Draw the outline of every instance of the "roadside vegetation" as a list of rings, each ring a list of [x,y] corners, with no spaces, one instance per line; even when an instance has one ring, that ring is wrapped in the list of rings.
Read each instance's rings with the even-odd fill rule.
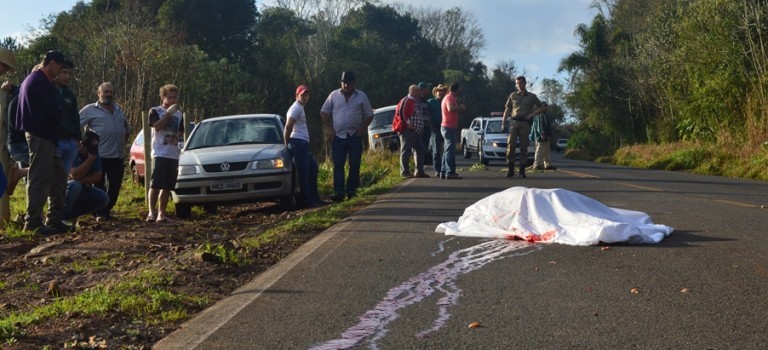
[[[145,209],[143,187],[132,183],[126,178],[119,202],[114,210],[116,217],[127,218],[109,227],[96,227],[87,217],[76,233],[44,239],[28,235],[18,228],[18,222],[11,223],[0,240],[0,247],[18,243],[34,245],[57,244],[63,246],[72,241],[85,240],[90,248],[102,251],[94,254],[52,254],[41,257],[28,255],[19,257],[19,261],[6,261],[0,273],[0,343],[10,348],[133,348],[146,348],[194,314],[209,306],[263,270],[286,256],[294,249],[390,189],[402,180],[397,169],[397,155],[389,152],[367,152],[361,170],[362,187],[355,198],[316,209],[293,212],[279,212],[271,203],[261,213],[248,210],[236,213],[233,220],[225,209],[212,216],[200,211],[194,211],[192,220],[179,221],[160,235],[173,235],[170,249],[161,249],[163,243],[148,237],[147,247],[142,245],[143,236],[157,226],[140,227]],[[320,165],[319,184],[321,193],[332,193],[332,165],[324,162]],[[126,250],[114,248],[110,239],[124,235],[132,237],[139,249]],[[23,212],[25,189],[20,185],[11,201],[13,214]],[[227,287],[216,293],[203,289],[184,288],[191,282]],[[258,216],[268,218],[255,225],[248,224],[248,216]],[[76,287],[71,286],[73,280],[87,279],[88,275],[94,277],[93,282],[82,282]],[[69,329],[74,324],[83,329]]]
[[[599,13],[589,22],[581,25],[574,31],[581,48],[563,59],[559,68],[570,75],[569,92],[564,98],[564,103],[573,119],[568,132],[570,156],[581,159],[613,158],[618,164],[765,180],[766,151],[763,146],[768,140],[768,115],[764,106],[768,105],[768,50],[768,2],[746,0],[727,1],[709,0],[695,1],[677,0],[620,0],[593,2]]]

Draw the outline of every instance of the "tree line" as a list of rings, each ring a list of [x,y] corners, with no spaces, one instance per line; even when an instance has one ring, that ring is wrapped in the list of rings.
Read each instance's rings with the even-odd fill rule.
[[[213,116],[246,113],[274,113],[283,115],[294,99],[293,93],[298,84],[310,85],[312,96],[307,108],[314,150],[321,149],[322,137],[319,109],[328,93],[339,86],[340,73],[344,70],[356,71],[359,89],[365,91],[374,107],[392,105],[407,93],[407,86],[423,80],[434,84],[458,82],[463,85],[465,103],[469,109],[460,122],[464,127],[476,116],[502,110],[507,96],[515,90],[514,77],[520,73],[511,60],[489,69],[478,59],[487,42],[475,16],[459,7],[444,10],[395,4],[388,6],[376,0],[277,0],[259,10],[254,0],[94,0],[87,4],[80,1],[69,10],[50,17],[41,27],[43,34],[32,38],[21,45],[12,38],[4,38],[0,44],[16,52],[21,69],[15,78],[22,79],[49,49],[57,49],[66,53],[76,65],[75,80],[71,86],[81,106],[95,101],[97,84],[110,80],[115,86],[116,99],[138,131],[141,113],[159,103],[158,88],[168,82],[180,87],[180,104],[198,120]],[[554,116],[557,122],[563,120],[561,112]],[[552,83],[562,91],[562,85],[552,79]]]
[[[619,147],[641,143],[659,143],[690,141],[755,149],[768,140],[767,106],[768,98],[768,0],[721,1],[717,0],[596,0],[593,4],[599,11],[591,23],[581,25],[575,30],[581,49],[562,59],[560,69],[570,73],[570,89],[565,102],[578,121],[573,141],[597,155],[607,155]]]

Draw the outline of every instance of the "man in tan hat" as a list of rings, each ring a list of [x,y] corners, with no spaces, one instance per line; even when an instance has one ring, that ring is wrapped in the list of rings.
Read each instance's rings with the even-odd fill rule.
[[[1,76],[8,72],[16,71],[16,59],[14,54],[9,50],[5,48],[0,48],[0,76]]]

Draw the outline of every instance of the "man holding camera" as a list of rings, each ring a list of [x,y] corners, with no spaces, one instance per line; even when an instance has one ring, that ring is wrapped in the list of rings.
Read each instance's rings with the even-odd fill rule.
[[[76,220],[79,216],[105,208],[109,203],[109,198],[106,192],[93,186],[101,180],[102,172],[101,162],[99,156],[99,147],[100,139],[99,135],[92,131],[88,131],[83,134],[77,154],[69,173],[71,179],[67,182],[64,220]]]

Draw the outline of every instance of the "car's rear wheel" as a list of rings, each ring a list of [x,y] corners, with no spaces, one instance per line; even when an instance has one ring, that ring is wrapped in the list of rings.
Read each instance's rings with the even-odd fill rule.
[[[133,183],[138,185],[143,186],[144,184],[143,178],[139,175],[138,171],[136,168],[136,164],[131,162],[130,169],[131,176]]]
[[[191,217],[192,206],[190,204],[176,203],[175,206],[175,212],[177,217],[180,218],[186,219]]]
[[[471,157],[471,151],[470,153],[465,140],[465,142],[462,142],[462,147],[463,157],[466,159],[470,159]]]
[[[218,206],[214,204],[206,204],[202,206],[204,210],[207,214],[214,215],[218,212]]]

